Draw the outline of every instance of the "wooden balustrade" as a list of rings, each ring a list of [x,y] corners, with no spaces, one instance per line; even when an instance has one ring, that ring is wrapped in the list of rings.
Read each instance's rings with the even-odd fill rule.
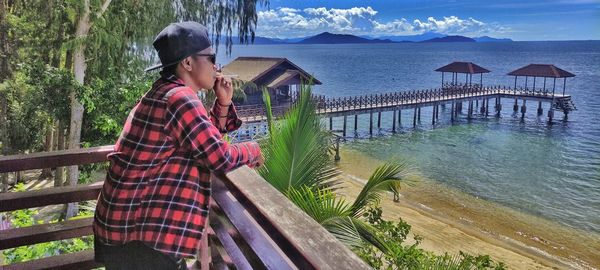
[[[367,265],[311,218],[290,202],[284,196],[271,186],[254,171],[245,166],[225,175],[212,175],[213,190],[211,200],[209,221],[204,248],[200,249],[199,259],[189,265],[192,269],[370,269]],[[92,235],[91,225],[93,218],[73,219],[56,223],[34,225],[29,227],[0,230],[0,251],[16,247]],[[0,193],[0,212],[5,212],[43,206],[92,200],[96,199],[101,188],[102,181],[93,184],[52,188],[21,192]],[[81,165],[106,161],[106,155],[112,151],[112,145],[92,148],[0,157],[0,172],[10,172],[60,166]],[[0,266],[1,270],[18,269],[90,269],[101,266],[93,260],[93,249],[79,252],[58,255],[36,260]]]

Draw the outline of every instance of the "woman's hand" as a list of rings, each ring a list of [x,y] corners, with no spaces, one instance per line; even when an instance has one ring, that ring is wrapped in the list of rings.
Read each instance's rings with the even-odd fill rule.
[[[222,77],[220,74],[218,74],[213,88],[214,89],[218,104],[222,106],[227,106],[231,104],[233,95],[233,88],[232,84],[231,79]]]

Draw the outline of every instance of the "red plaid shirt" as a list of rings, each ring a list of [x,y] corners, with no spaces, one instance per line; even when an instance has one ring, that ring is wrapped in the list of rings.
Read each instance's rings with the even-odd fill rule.
[[[218,122],[219,106],[214,106],[209,117],[197,94],[175,77],[157,79],[151,89],[131,111],[120,136],[116,143],[114,152],[108,155],[110,167],[98,200],[93,227],[95,236],[99,241],[108,245],[121,245],[130,241],[139,240],[159,251],[178,257],[194,256],[208,216],[208,206],[210,194],[210,171],[226,172],[246,164],[256,163],[261,151],[255,142],[230,144],[223,140],[220,132],[215,126]],[[242,125],[232,104],[229,108],[226,131],[233,131]]]

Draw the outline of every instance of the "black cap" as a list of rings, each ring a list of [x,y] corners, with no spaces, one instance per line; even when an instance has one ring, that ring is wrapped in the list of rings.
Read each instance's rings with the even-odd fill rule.
[[[203,50],[211,46],[211,42],[208,35],[208,31],[206,27],[196,22],[188,21],[189,22],[172,23],[162,30],[156,37],[153,42],[154,47],[158,53],[161,63],[147,68],[145,71],[148,71],[173,65],[178,63],[185,58],[193,54]]]

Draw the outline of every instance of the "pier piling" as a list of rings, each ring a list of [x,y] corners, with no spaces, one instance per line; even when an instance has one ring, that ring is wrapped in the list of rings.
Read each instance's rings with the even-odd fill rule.
[[[370,117],[369,132],[371,136],[373,133],[373,114],[371,110],[370,115]]]
[[[333,120],[332,122],[332,117],[330,117],[329,120],[329,130],[333,130],[332,126],[333,124],[332,125]]]
[[[398,126],[401,127],[401,114],[402,110],[400,108],[398,111]]]
[[[396,110],[392,111],[393,116],[392,127],[392,132],[395,133],[396,131]]]
[[[413,127],[416,127],[417,111],[417,107],[414,108],[413,121]]]
[[[343,137],[346,137],[346,127],[347,117],[345,114],[343,117]]]

